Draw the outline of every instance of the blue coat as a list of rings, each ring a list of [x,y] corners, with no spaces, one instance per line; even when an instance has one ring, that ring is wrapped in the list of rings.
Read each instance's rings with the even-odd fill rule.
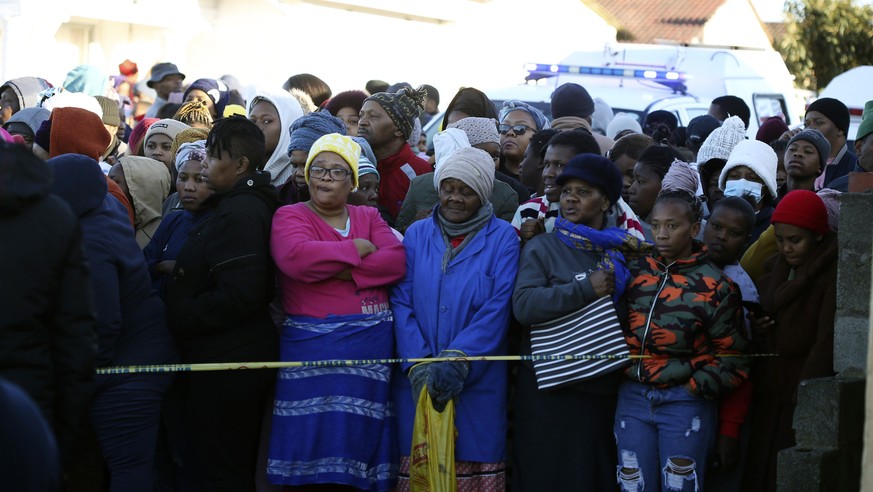
[[[445,246],[436,218],[418,221],[408,228],[403,242],[406,249],[406,276],[392,291],[391,299],[395,320],[395,335],[399,358],[434,356],[447,349],[459,350],[470,356],[487,355],[505,355],[507,351],[507,332],[520,250],[517,235],[509,223],[493,217],[449,264],[445,272],[440,270]],[[455,422],[458,433],[455,452],[455,460],[492,463],[505,461],[508,366],[502,362],[471,362],[470,371],[463,390],[457,401]],[[409,455],[415,410],[409,382],[404,373],[412,364],[404,364],[395,375],[394,400],[398,413],[400,454]]]

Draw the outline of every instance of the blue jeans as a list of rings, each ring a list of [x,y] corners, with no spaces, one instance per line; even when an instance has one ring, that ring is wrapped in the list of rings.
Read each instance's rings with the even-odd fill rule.
[[[618,482],[623,492],[654,491],[702,491],[707,455],[713,444],[717,429],[717,403],[691,394],[681,385],[663,388],[626,380],[620,387],[614,428],[618,452]]]

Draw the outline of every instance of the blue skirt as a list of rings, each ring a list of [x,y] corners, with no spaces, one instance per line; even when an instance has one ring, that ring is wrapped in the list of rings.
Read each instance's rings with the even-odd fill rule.
[[[392,368],[385,364],[363,364],[352,366],[282,368],[278,373],[267,469],[271,483],[289,485],[322,484],[343,484],[364,490],[383,491],[391,489],[397,473],[399,460],[394,437],[395,415],[390,403],[390,376]],[[394,357],[393,317],[390,311],[369,315],[330,316],[324,319],[294,316],[289,316],[283,326],[280,341],[280,356],[282,361],[300,361],[338,359],[385,359]]]

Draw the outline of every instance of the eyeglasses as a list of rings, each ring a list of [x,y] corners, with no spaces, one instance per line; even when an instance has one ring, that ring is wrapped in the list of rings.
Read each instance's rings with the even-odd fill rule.
[[[498,124],[498,130],[499,134],[503,135],[507,134],[511,129],[514,134],[520,136],[525,134],[529,130],[535,133],[537,130],[529,126],[521,124],[511,126],[507,124]]]
[[[320,179],[324,178],[328,173],[332,180],[343,180],[351,174],[351,170],[336,168],[328,169],[316,166],[309,167],[309,173],[311,178]]]

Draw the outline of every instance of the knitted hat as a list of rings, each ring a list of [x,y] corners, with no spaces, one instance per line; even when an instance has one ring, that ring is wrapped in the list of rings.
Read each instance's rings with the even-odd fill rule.
[[[25,125],[30,128],[34,136],[42,123],[50,118],[51,112],[43,108],[33,107],[25,108],[12,115],[12,117],[3,124],[3,129],[8,129],[11,124],[19,123]]]
[[[828,188],[823,188],[816,193],[822,201],[827,211],[829,227],[837,232],[839,229],[840,202],[841,192]]]
[[[778,157],[772,148],[766,143],[756,140],[744,140],[735,146],[719,176],[719,188],[725,189],[727,177],[731,169],[740,166],[745,166],[749,168],[759,177],[763,180],[773,199],[778,196],[776,180]]]
[[[764,121],[760,126],[756,134],[756,140],[769,144],[775,140],[779,139],[782,134],[789,130],[788,126],[785,122],[782,117],[777,116],[773,116]]]
[[[149,139],[154,135],[161,134],[168,136],[172,142],[181,131],[191,128],[189,126],[179,121],[171,119],[162,119],[152,124],[147,131],[143,140],[144,144],[148,143]]]
[[[575,83],[565,83],[558,87],[551,95],[551,113],[553,119],[564,117],[574,117],[585,118],[593,114],[595,110],[595,105],[593,99],[584,87]]]
[[[809,230],[815,233],[823,235],[830,231],[826,207],[820,197],[810,190],[794,190],[785,195],[780,201],[772,214],[771,223],[775,224],[780,223],[792,225]]]
[[[371,162],[366,155],[362,153],[359,159],[358,164],[358,176],[359,178],[367,174],[376,174],[377,179],[381,179],[380,175],[374,163]]]
[[[695,142],[702,144],[716,128],[720,128],[721,124],[717,119],[709,115],[701,115],[694,118],[688,123],[686,131],[686,141]]]
[[[150,126],[160,120],[157,118],[144,118],[134,126],[128,139],[128,148],[127,155],[136,155],[144,139],[144,137]]]
[[[187,128],[177,134],[173,141],[171,149],[172,154],[176,155],[183,144],[187,143],[191,143],[207,139],[209,131],[201,128]]]
[[[182,165],[189,160],[203,161],[206,157],[206,139],[193,142],[182,143],[175,155],[175,166],[177,171],[179,171]]]
[[[290,142],[287,151],[289,155],[293,151],[300,150],[309,152],[314,143],[321,137],[328,134],[335,133],[342,135],[347,135],[347,131],[343,121],[326,112],[315,112],[296,119],[291,125],[289,129],[290,135]]]
[[[349,90],[337,94],[330,98],[326,104],[325,109],[332,115],[337,115],[339,111],[344,108],[352,108],[356,114],[359,113],[365,100],[366,100],[368,96],[365,92],[358,90]]]
[[[414,120],[418,118],[420,111],[424,109],[424,101],[426,96],[426,92],[423,88],[415,89],[411,89],[403,88],[394,93],[382,92],[374,94],[364,101],[373,100],[379,103],[387,113],[399,130],[403,133],[404,139],[408,139],[412,132],[414,124]]]
[[[621,196],[623,188],[623,178],[615,165],[607,158],[594,154],[578,154],[568,161],[563,171],[555,181],[560,187],[570,179],[580,179],[598,188],[604,193],[611,204],[616,203]]]
[[[491,118],[469,117],[448,125],[448,128],[456,128],[465,132],[468,138],[470,145],[473,146],[484,143],[495,143],[499,144],[499,135],[497,129],[497,121]]]
[[[839,129],[843,131],[844,135],[848,135],[850,120],[850,113],[845,104],[838,100],[833,98],[819,98],[807,107],[806,113],[816,111],[822,114],[827,118]]]
[[[162,62],[154,65],[151,69],[151,74],[150,79],[145,83],[149,88],[153,88],[156,83],[160,82],[164,78],[171,75],[180,75],[184,81],[185,75],[179,71],[178,67],[175,64],[167,62]]]
[[[314,142],[311,148],[305,165],[304,172],[307,184],[310,180],[310,166],[312,162],[320,153],[327,152],[333,152],[339,155],[349,166],[352,172],[351,177],[354,188],[358,187],[358,164],[361,153],[361,147],[352,138],[342,134],[336,133],[332,133],[323,136]]]
[[[724,121],[720,127],[715,129],[704,142],[698,152],[698,156],[697,163],[703,164],[712,159],[728,159],[733,149],[737,144],[745,139],[745,134],[746,130],[743,122],[738,116],[731,116]]]
[[[862,139],[873,132],[873,100],[866,102],[861,122],[858,128],[855,139],[857,141]]]
[[[635,133],[642,133],[642,129],[637,119],[629,114],[619,112],[621,113],[616,114],[612,120],[608,125],[606,131],[606,136],[614,140],[617,134],[624,130],[631,130]]]
[[[206,78],[202,78],[194,81],[185,91],[183,95],[183,100],[187,99],[188,94],[194,90],[199,90],[207,94],[214,104],[216,115],[223,115],[226,107],[229,101],[229,93],[226,84],[220,80]]]
[[[510,112],[518,110],[527,112],[533,119],[535,123],[537,131],[550,128],[550,125],[548,120],[540,110],[524,102],[516,100],[509,100],[504,102],[499,114],[498,122],[502,122]]]
[[[105,125],[113,126],[117,127],[121,125],[121,121],[119,113],[118,104],[113,100],[104,96],[94,96],[100,105],[102,110],[102,120]]]
[[[69,72],[62,86],[67,91],[72,92],[83,93],[90,96],[101,96],[105,95],[109,85],[109,78],[100,68],[92,65],[78,65]]]
[[[482,150],[470,147],[464,147],[448,155],[437,168],[434,174],[434,187],[439,193],[440,183],[446,179],[453,178],[461,181],[473,189],[483,205],[489,201],[493,188],[495,169],[493,160],[489,154]]]
[[[797,134],[789,140],[788,144],[789,148],[794,141],[802,140],[806,141],[814,145],[819,153],[820,163],[820,168],[824,170],[830,153],[831,147],[829,142],[819,130],[810,128],[807,128]]]
[[[66,108],[57,108],[52,112],[51,121],[50,145],[48,149],[50,158],[64,154],[72,153],[84,155],[98,161],[111,143],[111,136],[105,128],[101,119],[93,113],[81,108],[68,107]]]

